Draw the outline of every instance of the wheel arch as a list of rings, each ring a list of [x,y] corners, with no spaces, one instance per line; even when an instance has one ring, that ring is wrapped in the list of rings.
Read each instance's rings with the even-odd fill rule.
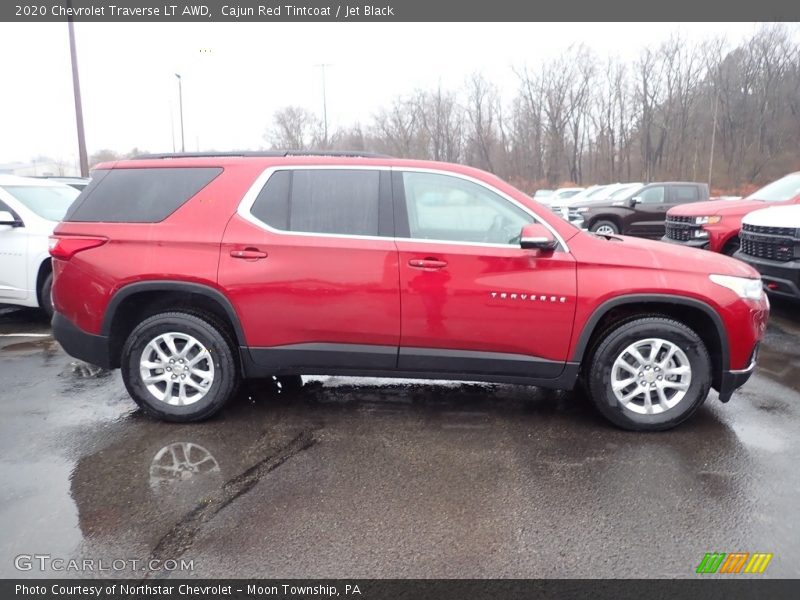
[[[246,346],[246,340],[239,317],[229,299],[220,291],[210,286],[198,283],[169,281],[143,281],[129,284],[123,287],[113,295],[106,309],[101,329],[101,335],[108,337],[111,363],[112,367],[119,367],[122,347],[127,336],[140,321],[148,316],[163,311],[187,309],[187,312],[208,314],[228,329],[230,334],[239,346]]]
[[[712,360],[713,380],[711,386],[718,390],[721,384],[723,371],[729,368],[728,335],[721,317],[710,305],[700,300],[683,296],[663,294],[631,294],[610,299],[597,306],[583,327],[576,343],[572,356],[574,362],[585,365],[585,360],[591,357],[599,342],[603,333],[617,327],[623,322],[644,316],[665,316],[686,324],[700,336],[707,348]]]

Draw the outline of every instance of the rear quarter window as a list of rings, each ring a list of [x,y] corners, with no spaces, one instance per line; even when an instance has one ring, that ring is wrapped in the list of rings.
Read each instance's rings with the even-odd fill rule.
[[[115,169],[94,172],[90,185],[78,196],[63,220],[74,222],[111,222],[152,223],[164,220],[218,176],[224,170],[218,167],[210,168],[179,167],[175,168],[151,168]]]
[[[673,187],[673,190],[675,202],[681,203],[698,201],[700,198],[700,192],[697,186],[683,186],[679,185]]]

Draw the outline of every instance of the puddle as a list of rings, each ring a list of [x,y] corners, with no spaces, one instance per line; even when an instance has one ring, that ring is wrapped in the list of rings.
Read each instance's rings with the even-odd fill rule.
[[[774,427],[769,427],[754,423],[733,425],[733,430],[741,443],[749,447],[772,452],[781,452],[786,448],[786,444],[785,440],[777,435]]]
[[[51,338],[43,338],[34,340],[21,342],[13,342],[2,347],[3,351],[20,353],[44,351],[51,352],[55,350],[58,346],[57,342]]]

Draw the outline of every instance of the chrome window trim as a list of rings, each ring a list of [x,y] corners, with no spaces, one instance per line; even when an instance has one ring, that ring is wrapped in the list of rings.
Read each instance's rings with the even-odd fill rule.
[[[522,249],[516,244],[504,244],[473,242],[390,236],[379,236],[310,232],[288,231],[277,229],[254,216],[251,210],[259,194],[271,176],[277,171],[296,170],[365,170],[427,173],[455,177],[478,185],[499,196],[531,216],[535,223],[543,225],[555,238],[559,243],[558,251],[569,252],[569,248],[561,235],[548,223],[529,208],[490,184],[470,176],[446,170],[415,167],[400,167],[369,165],[298,165],[281,165],[268,167],[259,175],[244,195],[237,208],[237,214],[247,221],[271,233],[278,235],[315,237],[320,238],[373,240],[434,244],[515,249]]]

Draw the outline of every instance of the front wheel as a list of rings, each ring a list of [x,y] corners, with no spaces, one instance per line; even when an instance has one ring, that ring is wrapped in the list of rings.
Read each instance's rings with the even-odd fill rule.
[[[619,229],[615,223],[611,221],[605,220],[595,222],[590,228],[590,231],[596,233],[600,235],[615,235],[619,234]]]
[[[613,330],[598,347],[591,360],[588,386],[593,403],[604,416],[617,426],[634,431],[652,431],[669,429],[689,418],[707,398],[711,381],[711,362],[707,349],[698,335],[691,329],[679,322],[664,317],[647,317],[628,322]]]
[[[155,315],[146,319],[133,330],[123,346],[121,364],[123,380],[128,391],[134,400],[146,413],[164,420],[178,422],[198,421],[210,417],[221,409],[235,392],[239,382],[239,374],[232,340],[222,326],[193,314],[170,312]]]

